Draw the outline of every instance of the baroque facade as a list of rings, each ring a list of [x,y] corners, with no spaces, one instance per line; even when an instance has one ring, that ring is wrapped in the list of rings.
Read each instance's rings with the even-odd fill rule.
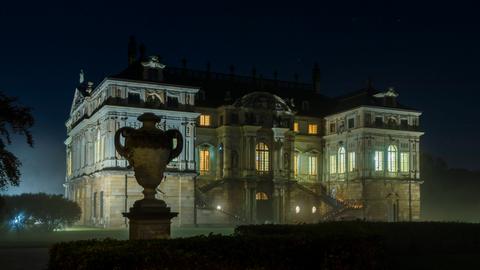
[[[79,203],[82,209],[81,224],[106,227],[119,227],[128,224],[121,214],[143,196],[128,163],[114,151],[114,132],[122,126],[139,127],[138,116],[151,111],[162,118],[159,128],[180,130],[185,140],[183,153],[169,164],[158,194],[179,216],[173,220],[173,226],[214,225],[227,225],[249,223],[291,223],[341,219],[357,219],[395,221],[419,220],[420,216],[420,199],[419,140],[422,133],[419,128],[420,111],[401,105],[397,100],[398,94],[392,89],[377,91],[371,85],[343,97],[330,98],[320,94],[319,68],[314,66],[311,84],[264,79],[253,70],[251,76],[237,76],[232,66],[229,74],[212,73],[208,64],[206,71],[188,69],[184,60],[182,68],[169,68],[162,64],[157,56],[137,56],[134,42],[129,47],[129,66],[121,73],[107,77],[98,86],[84,80],[82,75],[75,93],[70,116],[66,123],[68,135],[66,141],[67,169],[65,187],[66,197]]]

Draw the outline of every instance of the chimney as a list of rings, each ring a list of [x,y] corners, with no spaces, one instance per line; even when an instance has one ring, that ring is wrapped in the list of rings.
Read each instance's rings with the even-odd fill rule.
[[[129,65],[133,64],[136,60],[136,54],[137,46],[136,41],[134,36],[130,36],[128,46],[128,63]]]
[[[320,71],[318,63],[315,63],[313,68],[312,71],[312,76],[313,90],[318,94],[320,94]]]

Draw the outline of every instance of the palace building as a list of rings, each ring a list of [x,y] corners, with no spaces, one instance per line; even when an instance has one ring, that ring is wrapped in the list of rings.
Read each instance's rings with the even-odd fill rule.
[[[67,163],[65,187],[66,197],[77,202],[83,211],[80,224],[104,227],[126,226],[126,219],[121,215],[143,196],[128,162],[119,156],[114,147],[115,130],[125,126],[139,128],[138,116],[150,111],[162,118],[159,129],[179,129],[184,138],[184,151],[169,164],[158,194],[179,216],[173,219],[173,226],[216,225],[232,225],[250,223],[310,223],[328,220],[357,219],[391,221],[411,221],[420,219],[420,196],[419,145],[422,132],[419,125],[420,111],[404,106],[398,102],[398,93],[392,89],[378,91],[369,84],[365,88],[341,97],[328,97],[321,94],[319,67],[313,67],[312,84],[278,80],[276,75],[271,79],[264,79],[253,70],[251,76],[237,76],[232,66],[228,74],[211,72],[209,64],[204,71],[188,69],[185,60],[180,68],[166,67],[157,56],[146,56],[142,48],[138,57],[135,42],[130,40],[128,57],[128,67],[120,73],[107,77],[98,84],[85,81],[82,73],[75,93],[67,128],[66,151]]]

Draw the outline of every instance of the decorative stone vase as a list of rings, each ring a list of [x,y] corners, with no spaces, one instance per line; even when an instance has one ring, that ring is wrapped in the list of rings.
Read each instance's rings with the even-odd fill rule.
[[[159,117],[152,113],[145,113],[138,117],[138,120],[143,123],[142,127],[138,129],[127,127],[120,128],[115,134],[115,147],[118,153],[127,159],[134,170],[136,180],[143,188],[144,199],[136,202],[134,207],[146,207],[165,206],[165,202],[155,199],[156,189],[160,184],[163,178],[166,167],[169,162],[180,154],[183,148],[183,138],[181,134],[178,130],[173,130],[163,131],[156,128],[156,124],[161,121]],[[125,142],[123,146],[120,140],[121,136],[125,137]],[[172,145],[175,138],[176,144],[175,149]]]

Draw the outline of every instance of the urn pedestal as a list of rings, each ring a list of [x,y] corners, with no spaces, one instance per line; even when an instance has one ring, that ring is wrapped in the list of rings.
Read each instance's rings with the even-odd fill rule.
[[[132,207],[128,213],[123,213],[123,216],[129,219],[129,240],[150,239],[165,239],[170,238],[171,219],[179,214],[175,212],[171,212],[169,207]]]
[[[156,190],[163,178],[166,167],[169,162],[180,154],[183,148],[183,138],[181,134],[178,130],[173,130],[163,131],[155,127],[160,120],[160,118],[151,113],[146,113],[137,118],[144,125],[139,129],[134,129],[130,127],[124,127],[118,130],[115,135],[115,147],[118,153],[127,159],[134,170],[136,180],[143,188],[144,198],[135,202],[129,213],[123,213],[123,216],[129,218],[129,237],[131,240],[144,239],[162,239],[170,237],[170,231],[171,219],[177,216],[179,213],[172,212],[165,202],[155,198]],[[126,139],[124,145],[121,144],[121,135]]]

